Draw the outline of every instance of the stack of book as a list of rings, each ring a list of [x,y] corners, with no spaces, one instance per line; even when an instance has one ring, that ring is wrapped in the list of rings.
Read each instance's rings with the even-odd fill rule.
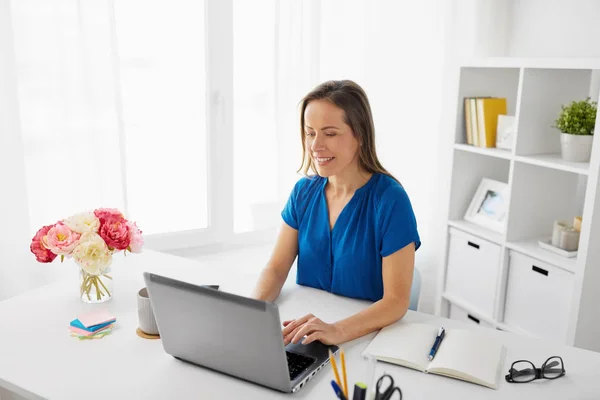
[[[466,97],[464,100],[464,106],[465,124],[467,144],[479,147],[496,147],[496,142],[498,115],[507,115],[507,105],[506,98],[488,97]]]
[[[98,310],[81,315],[77,318],[71,321],[68,328],[71,333],[71,336],[80,338],[80,340],[85,339],[96,339],[101,338],[111,333],[113,326],[116,321],[116,317],[113,316],[105,310]]]

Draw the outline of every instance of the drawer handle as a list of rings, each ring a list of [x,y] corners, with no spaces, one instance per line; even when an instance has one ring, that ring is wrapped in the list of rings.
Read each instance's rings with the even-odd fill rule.
[[[480,247],[479,245],[474,243],[470,241],[468,241],[468,245],[475,248],[475,249],[479,249]]]
[[[481,321],[477,318],[476,318],[469,314],[467,314],[468,318],[473,321],[477,323],[478,325],[480,322]]]
[[[548,276],[548,271],[544,269],[538,267],[534,265],[532,266],[532,270],[546,276]]]

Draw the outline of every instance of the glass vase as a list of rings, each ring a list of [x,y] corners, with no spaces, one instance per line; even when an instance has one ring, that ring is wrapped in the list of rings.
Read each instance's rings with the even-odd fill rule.
[[[84,303],[101,303],[110,300],[113,295],[113,280],[110,267],[105,270],[100,274],[96,275],[88,273],[81,267],[79,268],[80,298]]]

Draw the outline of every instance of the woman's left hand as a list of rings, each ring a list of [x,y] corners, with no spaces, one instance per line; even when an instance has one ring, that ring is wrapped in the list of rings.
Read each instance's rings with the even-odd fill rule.
[[[308,344],[316,340],[320,341],[324,344],[329,345],[338,344],[343,342],[343,332],[341,328],[335,324],[329,324],[322,321],[312,314],[308,314],[300,318],[283,322],[284,329],[282,331],[284,339],[284,344],[297,343],[305,336],[306,336],[302,343]]]

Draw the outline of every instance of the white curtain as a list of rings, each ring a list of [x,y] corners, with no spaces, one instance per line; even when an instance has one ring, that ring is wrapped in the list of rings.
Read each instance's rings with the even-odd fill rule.
[[[71,0],[43,1],[28,0],[11,2],[15,55],[18,77],[18,94],[20,125],[24,149],[31,226],[48,225],[79,210],[94,208],[101,204],[122,208],[123,204],[121,154],[117,116],[114,72],[111,41],[111,26],[109,6],[105,1],[79,2]]]
[[[319,83],[319,64],[320,37],[319,33],[320,25],[319,19],[321,2],[317,0],[298,1],[288,0],[278,0],[276,5],[277,9],[277,27],[276,49],[278,53],[276,68],[275,104],[278,147],[277,155],[278,161],[278,172],[279,204],[281,209],[295,183],[300,176],[296,173],[301,163],[301,149],[299,117],[299,105],[301,98]]]

